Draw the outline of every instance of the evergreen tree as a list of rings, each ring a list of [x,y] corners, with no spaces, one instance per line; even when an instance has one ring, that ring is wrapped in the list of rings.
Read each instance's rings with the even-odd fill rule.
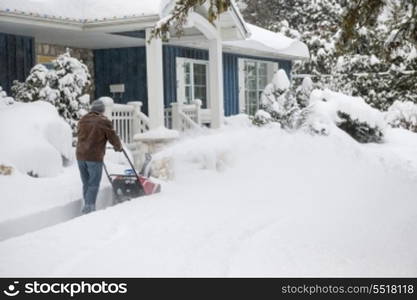
[[[341,10],[340,1],[336,0],[295,0],[291,1],[281,0],[241,0],[245,5],[243,12],[245,20],[249,22],[276,32],[280,32],[290,37],[298,39],[306,43],[310,50],[311,58],[309,61],[302,63],[295,63],[294,71],[298,73],[303,73],[315,75],[317,81],[323,75],[329,74],[336,63],[334,42],[340,21]]]
[[[345,8],[343,18],[341,29],[341,34],[338,43],[339,48],[344,48],[343,51],[354,48],[358,43],[358,30],[363,27],[372,28],[378,27],[381,23],[386,23],[389,34],[387,37],[386,42],[388,52],[406,43],[417,44],[417,0],[362,0],[360,1],[344,1]]]
[[[279,123],[283,129],[295,129],[300,109],[294,93],[290,88],[290,83],[284,70],[279,70],[274,76],[272,83],[266,86],[261,98],[260,107],[259,111],[255,115],[253,122],[256,125],[261,126],[273,122]]]
[[[75,131],[76,123],[87,111],[89,104],[89,98],[84,96],[90,84],[90,75],[87,67],[81,62],[75,58],[71,57],[70,53],[68,52],[59,56],[53,63],[53,69],[49,70],[44,66],[40,64],[35,66],[31,71],[26,81],[22,83],[15,81],[12,89],[14,96],[17,101],[26,102],[36,101],[40,100],[49,102],[55,106],[59,113],[71,126]]]
[[[398,42],[399,27],[404,29],[406,24],[410,25],[408,32],[403,30],[401,34],[409,33],[413,31],[415,20],[411,20],[410,16],[415,15],[415,0],[400,1],[396,0],[387,0],[380,4],[369,0],[357,1],[335,0],[296,0],[292,1],[278,0],[241,0],[245,4],[243,12],[246,20],[275,31],[279,31],[293,38],[298,38],[309,46],[311,61],[294,64],[294,73],[310,74],[318,87],[327,88],[363,98],[374,107],[385,110],[396,100],[417,102],[417,54],[416,43],[410,38]],[[364,6],[360,5],[359,16],[349,13],[360,3],[369,3]],[[353,25],[349,38],[346,38],[345,28],[348,23]],[[369,12],[372,17],[362,20]],[[349,23],[346,16],[353,18]]]
[[[378,109],[387,110],[396,100],[417,102],[417,50],[416,45],[408,41],[395,44],[393,36],[396,30],[397,25],[404,23],[404,7],[398,1],[388,1],[390,7],[382,6],[375,10],[383,10],[382,17],[363,23],[359,29],[357,24],[356,29],[351,33],[342,33],[339,41],[339,64],[337,68],[339,82],[335,85],[342,91],[345,86],[345,92],[362,97],[370,104]],[[352,35],[349,42],[342,42],[346,34]],[[346,6],[346,14],[350,13],[351,6]],[[373,14],[374,18],[379,15]],[[342,44],[344,48],[340,50]]]
[[[87,66],[75,58],[73,58],[68,52],[59,56],[53,63],[54,71],[50,73],[50,85],[51,89],[59,92],[58,97],[54,103],[60,115],[75,129],[76,123],[88,110],[89,102],[89,98],[83,96],[90,84],[90,75]]]
[[[385,117],[387,122],[391,127],[398,128],[404,128],[413,132],[417,132],[417,104],[409,101],[402,102],[400,101],[395,101],[391,107],[388,110]]]
[[[214,24],[215,20],[219,19],[220,14],[228,10],[232,4],[230,0],[176,0],[171,12],[159,22],[157,24],[153,29],[151,38],[156,37],[161,37],[162,39],[166,39],[167,34],[172,26],[175,27],[177,36],[181,36],[183,33],[183,27],[186,23],[189,12],[193,9],[203,5],[207,4],[208,8],[208,20]]]

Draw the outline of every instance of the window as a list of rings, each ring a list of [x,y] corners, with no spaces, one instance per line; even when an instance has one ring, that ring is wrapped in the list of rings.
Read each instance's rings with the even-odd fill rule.
[[[197,60],[182,58],[177,58],[177,101],[182,103],[189,104],[193,101],[198,99],[202,101],[202,107],[207,109],[209,105],[208,100],[208,61],[202,60]]]
[[[51,56],[46,56],[38,55],[37,58],[37,63],[39,64],[43,64],[46,68],[50,70],[53,69],[53,61],[56,60],[57,57]]]
[[[271,82],[273,74],[278,68],[278,64],[274,62],[262,61],[246,59],[240,59],[239,62],[240,99],[240,111],[253,116],[259,108],[261,96],[267,84]]]

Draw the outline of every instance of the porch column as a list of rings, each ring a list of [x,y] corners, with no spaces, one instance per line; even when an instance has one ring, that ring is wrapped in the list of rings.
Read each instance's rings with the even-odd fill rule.
[[[209,86],[210,90],[211,119],[211,128],[219,128],[223,124],[224,112],[224,103],[223,70],[222,42],[220,33],[218,33],[214,39],[209,39],[209,78],[210,82]],[[219,30],[219,26],[217,26],[217,30]]]
[[[163,61],[162,40],[156,37],[152,38],[150,43],[147,42],[150,38],[152,28],[146,29],[146,47],[147,69],[147,78],[148,100],[148,113],[150,121],[150,130],[155,129],[160,127],[164,127],[164,94],[163,71]]]

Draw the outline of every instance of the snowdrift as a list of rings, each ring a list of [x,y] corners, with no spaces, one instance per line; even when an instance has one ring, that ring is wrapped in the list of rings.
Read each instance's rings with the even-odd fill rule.
[[[31,103],[16,103],[0,108],[0,139],[1,143],[0,152],[0,163],[10,164],[23,173],[30,173],[34,176],[45,177],[55,176],[61,172],[63,167],[63,158],[72,159],[73,155],[72,140],[72,132],[70,127],[58,114],[54,106],[44,101],[39,101]]]
[[[416,168],[410,168],[410,160],[417,160],[412,154],[417,143],[417,135],[398,129],[388,132],[386,144],[359,144],[345,134],[335,132],[328,137],[312,136],[303,133],[289,134],[277,127],[259,128],[251,126],[241,115],[227,121],[230,125],[218,131],[207,131],[204,136],[190,136],[162,152],[155,159],[169,158],[175,170],[175,180],[164,184],[164,193],[139,199],[32,234],[0,242],[0,275],[9,277],[26,276],[280,276],[416,276],[417,264],[415,231],[417,233]]]

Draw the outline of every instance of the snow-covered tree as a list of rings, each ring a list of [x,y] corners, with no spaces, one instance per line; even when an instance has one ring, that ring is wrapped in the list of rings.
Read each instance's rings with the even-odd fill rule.
[[[247,5],[243,12],[244,16],[247,21],[276,32],[280,32],[293,38],[299,39],[308,45],[310,51],[311,59],[307,62],[301,63],[297,63],[294,68],[295,72],[311,74],[317,76],[316,81],[323,74],[330,74],[335,63],[336,59],[334,55],[334,42],[340,21],[341,10],[340,1],[336,0],[295,0],[291,1],[281,0],[241,0]]]
[[[279,123],[283,128],[290,129],[294,129],[296,125],[299,108],[294,92],[290,88],[290,83],[285,71],[281,69],[274,75],[272,83],[267,85],[261,97],[260,107],[253,120],[253,124],[260,126],[272,122]]]
[[[166,33],[170,30],[171,26],[175,27],[177,35],[179,36],[183,34],[183,27],[186,23],[189,12],[193,9],[197,7],[202,5],[207,4],[208,10],[208,18],[209,22],[214,23],[219,18],[220,14],[228,10],[231,5],[231,0],[176,0],[171,12],[160,21],[157,23],[152,32],[152,37],[160,37],[164,39],[166,37]]]
[[[412,131],[417,133],[417,104],[409,101],[403,102],[399,101],[395,101],[391,107],[387,111],[385,118],[387,122],[391,127],[398,128],[404,128]]]
[[[394,0],[382,1],[379,6],[373,1],[366,1],[346,4],[344,21],[341,34],[338,39],[339,63],[336,69],[339,74],[337,85],[341,91],[344,87],[353,95],[361,96],[370,104],[378,109],[387,110],[396,100],[417,102],[417,49],[415,43],[405,40],[395,42],[394,36],[397,31],[398,24],[403,24],[408,19],[407,12],[411,13],[411,8],[406,3]],[[370,12],[373,19],[358,21]],[[373,12],[368,11],[369,5],[374,6]],[[352,11],[357,10],[359,15],[353,15]]]
[[[49,101],[47,102],[54,103],[58,96],[58,91],[52,92],[50,86],[52,72],[50,72],[43,64],[38,64],[32,68],[27,78],[23,83],[16,81],[15,80],[11,89],[14,96],[17,101],[24,102],[30,102],[40,100]]]
[[[24,83],[15,82],[12,90],[17,101],[28,102],[40,100],[49,102],[55,106],[59,113],[71,126],[75,131],[76,123],[87,111],[89,104],[89,97],[84,96],[90,84],[90,75],[87,66],[77,59],[72,57],[69,52],[59,56],[53,63],[53,69],[49,70],[44,66],[40,64],[35,66]]]
[[[413,44],[417,44],[417,0],[362,0],[360,1],[344,1],[345,9],[342,22],[340,37],[338,41],[339,48],[356,48],[360,38],[359,30],[362,28],[375,28],[379,26],[381,22],[386,23],[388,34],[385,40],[386,48],[384,50],[389,52],[398,47],[409,43]]]
[[[333,92],[329,90],[322,90],[316,89],[311,92],[310,99],[310,105],[302,110],[298,122],[301,129],[313,134],[327,135],[331,133],[334,128],[338,128],[344,131],[354,139],[361,143],[378,143],[383,141],[383,133],[386,123],[383,117],[383,113],[367,104],[361,97],[353,97],[340,93]]]
[[[90,84],[90,75],[87,66],[75,58],[73,58],[68,52],[59,56],[53,63],[54,68],[50,78],[51,78],[50,85],[51,89],[59,91],[59,95],[54,104],[61,116],[70,123],[70,125],[74,128],[76,124],[75,124],[87,111],[89,104],[89,97],[82,97],[86,91],[86,89]]]
[[[374,0],[355,1],[337,0],[296,0],[292,1],[278,0],[241,0],[245,4],[243,12],[246,20],[274,31],[279,31],[291,37],[300,39],[308,45],[311,56],[311,61],[294,64],[294,73],[300,73],[311,74],[317,87],[326,88],[361,97],[375,108],[386,110],[396,100],[417,102],[417,54],[416,43],[409,38],[398,42],[399,24],[411,24],[409,28],[415,32],[414,21],[409,18],[415,14],[415,6],[416,0],[383,0],[381,5],[376,5]],[[360,13],[371,13],[372,18],[362,20],[364,15],[359,16],[351,15],[355,22],[350,25],[351,38],[346,38],[346,17],[351,9],[361,4]],[[374,10],[369,10],[369,4]],[[344,39],[347,43],[341,44]]]
[[[310,95],[314,88],[314,84],[310,77],[305,77],[302,82],[297,88],[296,86],[295,94],[297,101],[297,102],[300,107],[300,108],[304,108],[308,106],[310,101]]]
[[[360,143],[378,143],[382,142],[384,136],[382,130],[377,126],[373,126],[366,122],[360,120],[356,118],[354,118],[346,112],[338,111],[338,115],[339,119],[337,123],[338,127],[347,133],[354,139]]]

